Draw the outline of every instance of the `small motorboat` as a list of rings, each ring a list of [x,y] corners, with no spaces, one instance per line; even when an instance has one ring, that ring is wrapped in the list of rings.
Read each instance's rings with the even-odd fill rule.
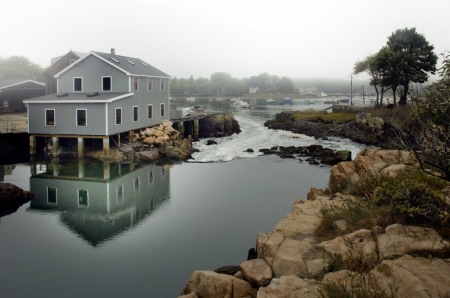
[[[189,97],[185,100],[190,101],[195,101],[195,97]]]
[[[274,100],[270,98],[268,99],[265,100],[267,101],[263,101],[262,104],[265,105],[274,105],[276,104],[275,100]]]
[[[233,103],[236,108],[248,108],[249,106],[249,104],[248,103],[243,101],[239,99],[240,100],[238,100],[234,102]]]
[[[342,99],[341,98],[340,103],[350,103],[350,99]]]
[[[284,102],[284,104],[289,105],[293,105],[293,100],[291,98],[285,97]]]

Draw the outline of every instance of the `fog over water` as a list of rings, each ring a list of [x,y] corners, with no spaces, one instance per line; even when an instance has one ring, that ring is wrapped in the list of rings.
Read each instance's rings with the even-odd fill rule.
[[[29,0],[0,1],[2,37],[0,56],[22,55],[45,67],[50,65],[50,58],[63,55],[71,49],[82,52],[94,51],[107,52],[114,47],[117,54],[140,58],[172,76],[181,77],[208,77],[216,71],[226,72],[237,78],[246,77],[264,72],[293,78],[306,77],[323,77],[347,79],[355,62],[369,54],[377,52],[386,42],[389,35],[397,29],[416,27],[434,47],[437,53],[450,49],[448,14],[450,1],[432,0],[427,2],[406,0],[394,1],[383,0],[375,2],[361,1],[284,1],[270,2],[233,0],[224,2],[201,0],[188,2],[179,0],[153,1],[99,1],[81,0],[76,3],[52,0],[33,1]]]

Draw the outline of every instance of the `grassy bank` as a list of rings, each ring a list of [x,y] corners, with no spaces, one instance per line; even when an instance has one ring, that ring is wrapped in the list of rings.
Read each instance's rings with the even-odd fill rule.
[[[331,113],[327,114],[321,113],[295,113],[291,115],[290,119],[293,120],[297,121],[302,120],[314,122],[321,122],[327,124],[331,123],[342,124],[347,123],[352,121],[356,119],[356,114],[342,113]]]

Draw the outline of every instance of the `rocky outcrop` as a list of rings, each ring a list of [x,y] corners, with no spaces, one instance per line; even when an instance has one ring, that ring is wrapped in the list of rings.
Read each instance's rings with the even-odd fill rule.
[[[274,278],[268,287],[262,288],[258,291],[258,298],[276,298],[287,297],[285,298],[298,297],[310,298],[321,297],[317,290],[318,282],[315,280],[302,279],[296,276],[283,276],[280,278]]]
[[[319,162],[323,164],[328,164],[332,165],[337,164],[343,161],[351,161],[351,151],[334,151],[328,148],[324,148],[320,145],[311,145],[309,146],[301,146],[297,147],[293,146],[286,147],[280,146],[276,146],[269,149],[260,149],[259,152],[261,152],[265,155],[270,154],[275,154],[283,158],[287,158],[310,157],[305,160],[312,164],[319,164]]]
[[[331,169],[330,176],[330,184],[338,184],[346,180],[355,182],[360,179],[360,175],[365,174],[376,176],[379,175],[383,175],[389,177],[394,177],[406,171],[416,170],[420,166],[412,154],[407,151],[401,150],[379,150],[368,148],[366,150],[357,154],[353,162],[342,162],[336,165]]]
[[[212,271],[195,271],[191,276],[181,294],[182,295],[194,295],[193,292],[199,298],[233,298],[256,297],[256,289],[253,289],[250,283],[232,276],[223,274],[216,273]]]
[[[217,115],[209,116],[205,118],[199,120],[199,132],[198,134],[199,138],[203,138],[220,137],[229,136],[235,133],[238,134],[241,132],[238,122],[234,118],[233,114],[225,114],[223,115]]]
[[[390,122],[378,117],[373,117],[369,114],[361,113],[355,116],[355,121],[344,124],[314,122],[302,120],[295,120],[290,118],[296,111],[284,111],[276,115],[275,119],[269,120],[263,124],[270,129],[280,129],[315,137],[316,139],[329,137],[331,136],[348,138],[359,143],[378,146],[382,148],[390,149],[394,148],[397,141],[397,137],[394,130]]]
[[[450,266],[446,261],[438,259],[432,260],[421,258],[417,258],[407,255],[405,255],[396,260],[385,260],[370,272],[371,287],[377,289],[381,290],[388,294],[393,294],[397,297],[448,297],[450,294]]]
[[[322,294],[324,288],[315,278],[319,279],[326,271],[334,267],[329,267],[332,262],[336,264],[349,262],[361,272],[352,272],[345,270],[328,273],[323,276],[322,283],[333,282],[353,293],[354,285],[363,285],[364,291],[373,293],[377,292],[396,297],[446,297],[450,292],[450,269],[449,260],[433,259],[432,255],[445,255],[450,244],[438,234],[435,229],[395,224],[386,227],[374,226],[370,229],[361,229],[354,231],[352,225],[345,220],[336,218],[334,223],[341,236],[318,243],[317,230],[322,220],[321,209],[333,205],[338,208],[347,202],[357,202],[359,198],[338,193],[330,194],[330,190],[325,191],[311,187],[307,201],[297,199],[292,205],[292,213],[287,215],[270,233],[260,232],[256,241],[257,259],[242,263],[239,272],[235,274],[234,278],[258,288],[257,298],[266,298],[317,297]],[[333,167],[329,182],[341,179],[360,179],[360,173],[373,171],[373,174],[393,176],[405,169],[414,169],[417,165],[413,157],[400,151],[380,151],[369,149],[358,155],[354,162],[344,162]],[[406,255],[420,254],[430,254],[428,259]],[[218,284],[208,284],[216,291],[223,282],[217,280]],[[278,149],[271,147],[271,152]]]
[[[28,191],[25,191],[18,187],[12,184],[8,183],[0,183],[0,217],[13,213],[17,211],[19,207],[28,202],[36,197],[36,194],[32,193]]]
[[[272,278],[272,270],[264,260],[260,259],[255,259],[241,263],[240,267],[240,271],[242,272],[244,279],[248,281],[257,287],[267,286]]]

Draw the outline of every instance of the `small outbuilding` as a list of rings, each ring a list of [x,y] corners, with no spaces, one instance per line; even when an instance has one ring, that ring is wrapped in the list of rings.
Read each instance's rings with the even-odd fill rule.
[[[28,79],[18,79],[14,80],[10,80],[0,81],[0,111],[14,111],[18,112],[27,110],[23,102],[24,100],[45,95],[45,91],[46,87],[44,83],[40,83],[36,81]]]

